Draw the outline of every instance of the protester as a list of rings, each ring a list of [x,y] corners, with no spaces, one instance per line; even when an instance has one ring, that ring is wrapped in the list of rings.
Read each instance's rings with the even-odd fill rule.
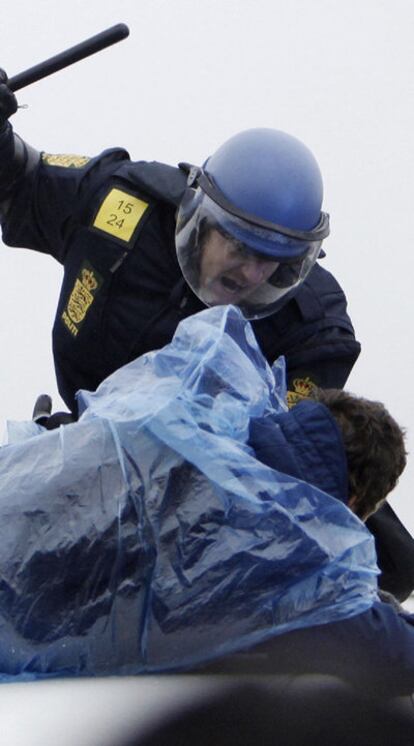
[[[33,676],[135,674],[190,670],[214,660],[221,671],[234,664],[234,656],[245,650],[245,665],[267,673],[296,669],[290,642],[293,636],[302,666],[326,667],[326,649],[331,670],[354,686],[370,683],[388,696],[408,693],[413,688],[414,654],[412,619],[377,601],[377,570],[373,539],[353,510],[365,515],[396,481],[405,463],[403,433],[381,405],[362,402],[340,392],[323,392],[330,404],[306,400],[287,411],[282,360],[272,372],[262,356],[247,321],[235,307],[210,308],[181,322],[170,345],[137,359],[105,379],[96,392],[80,392],[81,419],[54,431],[33,431],[0,450],[0,624],[3,642],[0,673],[9,677]],[[359,453],[365,436],[352,427],[355,414],[360,408],[371,427],[370,470],[361,469],[358,461],[347,463],[347,454]],[[272,423],[273,464],[267,467],[260,445],[261,428]],[[383,463],[382,451],[387,438],[390,452]],[[265,655],[256,656],[256,645],[264,647]],[[328,407],[341,409],[337,420]]]

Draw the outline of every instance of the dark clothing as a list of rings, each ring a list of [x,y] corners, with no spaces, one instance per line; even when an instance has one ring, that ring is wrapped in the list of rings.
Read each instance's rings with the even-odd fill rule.
[[[114,148],[93,159],[74,156],[43,156],[36,166],[31,165],[23,179],[23,165],[36,162],[31,151],[13,168],[13,134],[9,124],[0,135],[0,199],[3,215],[3,240],[8,245],[25,247],[49,254],[63,264],[64,276],[53,331],[53,351],[59,392],[71,411],[76,413],[75,393],[80,389],[95,390],[101,381],[116,369],[145,352],[162,347],[170,341],[180,320],[205,307],[185,283],[177,261],[174,242],[176,210],[186,186],[187,175],[185,170],[158,163],[131,162],[126,151]],[[323,387],[343,388],[360,350],[347,310],[344,293],[332,275],[316,264],[296,295],[278,313],[254,322],[252,326],[263,353],[270,363],[282,354],[286,357],[288,386],[297,391],[310,382]],[[400,581],[401,566],[381,565],[393,574],[392,587],[384,584],[402,600],[408,596],[407,589],[414,587],[414,553],[412,539],[401,531],[402,550],[396,553],[406,555],[407,578]],[[379,531],[387,531],[387,518]],[[17,141],[20,152],[23,146]]]
[[[80,397],[84,412],[79,421],[57,431],[46,432],[0,449],[0,625],[3,643],[0,658],[0,677],[34,676],[128,674],[185,670],[296,628],[322,624],[368,610],[376,597],[376,558],[373,538],[345,505],[308,484],[263,466],[254,456],[248,425],[266,412],[277,428],[277,467],[285,473],[297,461],[322,488],[330,485],[330,471],[343,473],[343,443],[329,411],[320,402],[304,401],[288,413],[276,398],[284,392],[284,381],[273,382],[247,321],[232,306],[206,310],[183,321],[169,346],[133,361],[113,374],[96,393],[82,392]],[[331,441],[331,451],[320,464],[320,443]]]
[[[198,677],[184,706],[181,699],[172,707],[168,698],[169,708],[166,712],[161,707],[157,719],[143,731],[141,722],[129,735],[125,742],[116,740],[116,746],[224,746],[372,746],[413,746],[414,710],[408,698],[388,701],[372,699],[369,692],[358,692],[336,678],[328,676],[275,676],[263,677],[235,676],[226,677],[208,676],[203,679],[205,690],[201,698],[197,686],[201,683]],[[156,683],[159,691],[166,690],[173,697],[189,684],[184,676],[179,680],[168,678]]]
[[[278,415],[277,422],[268,417],[251,421],[249,440],[259,460],[272,468],[312,484],[347,505],[348,501],[348,469],[340,431],[336,421],[325,406],[305,399],[283,415]]]
[[[375,538],[378,564],[382,572],[379,582],[380,587],[392,594],[401,602],[408,598],[414,586],[414,541],[387,502],[365,523]],[[287,461],[285,471],[291,475],[313,484],[346,503],[348,499],[347,467],[344,452],[335,465],[335,457],[336,445],[328,431],[319,428],[314,432],[318,440],[319,459],[317,463],[311,461],[315,459],[315,452],[310,453],[306,448],[299,449],[293,457],[286,452]],[[251,438],[257,457],[264,463],[272,468],[278,468],[279,454],[284,447],[280,443],[280,432],[278,427],[268,419],[253,422],[251,428]],[[289,441],[293,443],[297,436],[295,422],[301,410],[301,402],[289,411],[297,417],[290,418],[286,415],[285,426],[289,435]],[[308,437],[312,438],[312,431],[318,424],[318,410],[309,411],[309,423],[307,430]],[[306,426],[306,419],[302,418],[302,426]],[[332,420],[332,428],[336,425]]]
[[[149,350],[159,348],[170,341],[180,320],[204,308],[183,280],[175,250],[175,213],[186,186],[187,175],[183,170],[157,163],[131,162],[124,150],[111,150],[77,168],[54,165],[44,159],[16,194],[3,225],[3,239],[8,245],[22,246],[50,254],[64,264],[64,278],[53,333],[53,345],[58,387],[62,397],[71,410],[75,409],[75,393],[80,388],[94,390],[102,380],[125,363]],[[317,265],[295,297],[279,313],[252,323],[255,333],[265,357],[271,364],[281,354],[286,355],[289,380],[309,376],[315,384],[342,388],[361,349],[346,311],[346,300],[343,292],[331,274]],[[134,227],[131,238],[120,238],[124,225],[136,198],[148,205]],[[119,190],[108,208],[101,207],[113,188]]]
[[[215,659],[224,667],[249,647],[252,671],[293,674],[298,666],[322,673],[325,666],[354,686],[372,682],[387,696],[408,693],[414,684],[414,626],[380,603],[375,614],[370,609],[377,596],[374,542],[360,521],[340,501],[346,500],[346,469],[342,436],[329,410],[322,403],[306,400],[287,412],[273,398],[283,392],[282,382],[274,386],[242,313],[231,308],[209,310],[182,323],[171,345],[116,372],[96,394],[81,394],[85,411],[79,422],[0,450],[0,565],[4,581],[0,588],[0,626],[3,640],[0,671],[4,676],[33,676],[127,674],[189,670]],[[274,466],[282,474],[262,466],[253,453],[264,459],[262,429],[273,422]],[[368,667],[362,673],[350,663],[353,645],[364,645],[358,660]],[[302,654],[296,659],[290,631],[294,637]],[[306,475],[306,483],[288,475],[293,471]],[[297,627],[309,627],[309,633],[296,636]],[[314,483],[321,490],[333,490],[334,498],[310,486]]]
[[[372,696],[394,696],[414,692],[414,616],[407,613],[398,614],[391,605],[378,601],[367,611],[344,620],[294,631],[273,638],[244,652],[221,659],[207,668],[209,673],[256,674],[306,674],[315,673],[337,676]],[[317,402],[303,401],[274,421],[270,418],[253,420],[250,429],[250,441],[258,459],[273,468],[312,484],[346,504],[348,500],[347,477],[347,465],[340,431],[334,418],[325,406]]]
[[[372,696],[397,696],[414,692],[414,615],[398,615],[391,606],[378,601],[367,611],[345,620],[293,631],[273,638],[244,652],[217,661],[206,669],[209,673],[266,674],[300,674],[315,673],[337,676]]]
[[[414,584],[414,545],[413,538],[403,525],[389,504],[385,503],[378,511],[369,518],[366,525],[374,536],[377,550],[378,564],[382,571],[380,582],[380,587],[394,595],[402,603],[413,592]]]

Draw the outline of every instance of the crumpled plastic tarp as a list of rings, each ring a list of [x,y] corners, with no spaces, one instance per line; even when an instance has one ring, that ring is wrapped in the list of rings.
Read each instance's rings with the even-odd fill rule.
[[[79,392],[80,420],[57,430],[31,436],[32,428],[12,428],[14,442],[0,449],[0,680],[42,678],[49,676],[125,674],[182,670],[289,630],[341,619],[366,610],[375,601],[377,571],[373,541],[365,527],[344,505],[311,486],[258,463],[248,443],[250,418],[285,412],[283,359],[272,371],[259,350],[249,323],[234,307],[209,309],[181,322],[171,344],[136,360],[107,378],[95,393]]]

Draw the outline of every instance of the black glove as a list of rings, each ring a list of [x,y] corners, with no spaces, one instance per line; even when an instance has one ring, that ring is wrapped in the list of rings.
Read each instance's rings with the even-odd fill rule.
[[[8,119],[17,111],[18,105],[16,97],[7,84],[8,78],[6,72],[0,68],[0,130],[2,129]]]
[[[32,420],[43,427],[48,430],[52,430],[57,428],[61,425],[69,424],[75,421],[75,420],[71,413],[65,412],[57,412],[51,415],[52,407],[52,400],[50,396],[45,394],[37,396],[32,416]]]

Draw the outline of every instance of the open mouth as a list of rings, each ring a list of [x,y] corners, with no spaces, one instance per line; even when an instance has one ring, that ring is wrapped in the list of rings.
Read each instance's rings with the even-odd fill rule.
[[[229,277],[224,276],[219,279],[224,289],[232,294],[240,293],[246,289],[246,285],[242,285],[237,282]]]

